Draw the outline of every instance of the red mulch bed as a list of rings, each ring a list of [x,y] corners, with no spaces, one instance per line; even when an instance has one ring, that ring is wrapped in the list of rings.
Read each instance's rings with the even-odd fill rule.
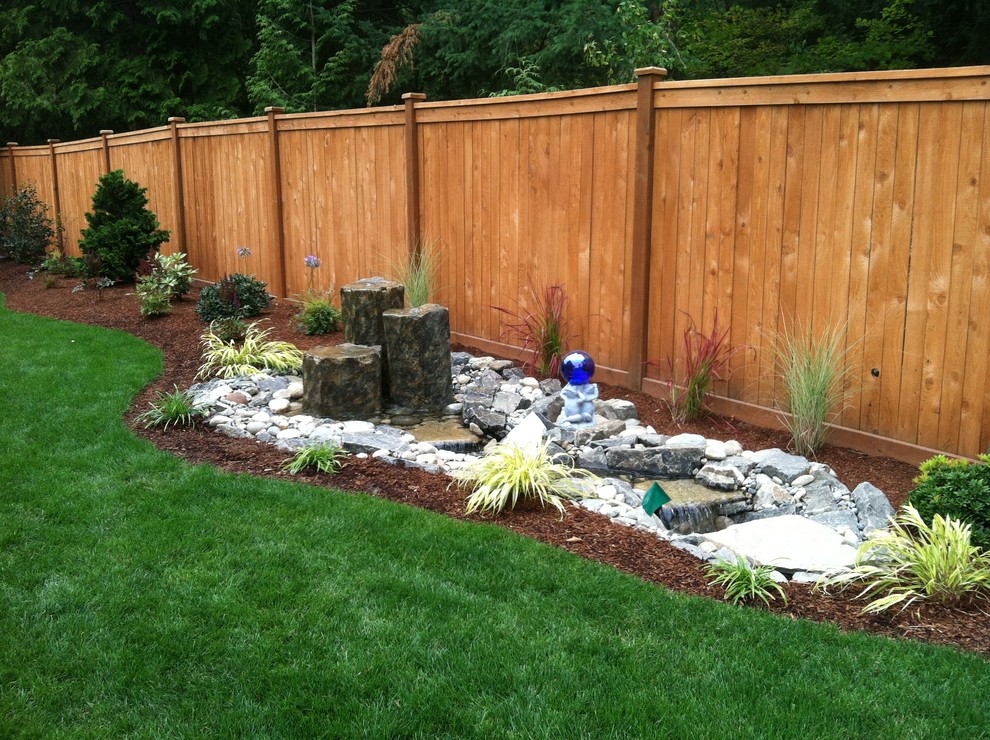
[[[55,287],[46,289],[41,278],[27,280],[25,268],[0,260],[0,288],[10,309],[127,331],[157,346],[165,355],[165,373],[140,393],[127,420],[135,432],[161,449],[195,463],[209,463],[226,470],[284,479],[279,467],[286,454],[269,445],[247,440],[226,438],[201,426],[166,431],[146,430],[132,421],[158,391],[191,385],[199,364],[198,341],[205,325],[194,314],[195,295],[177,303],[169,316],[142,321],[131,287],[111,287],[100,301],[95,290],[71,293],[76,280],[60,279]],[[707,584],[700,561],[654,537],[613,523],[607,518],[581,509],[571,509],[561,522],[553,511],[529,510],[509,512],[486,520],[674,590],[719,599],[722,591]],[[951,608],[932,605],[879,615],[860,615],[864,602],[855,600],[852,593],[823,595],[802,584],[790,584],[787,590],[789,603],[773,602],[768,610],[794,618],[801,617],[834,624],[845,630],[859,630],[881,635],[952,645],[990,658],[990,617],[986,603]],[[479,516],[465,517],[463,492],[448,488],[449,478],[371,460],[350,459],[341,473],[297,476],[309,483],[366,493],[461,519],[481,520]],[[674,424],[664,404],[647,395],[600,383],[602,398],[623,397],[635,402],[642,421],[663,433],[694,432],[710,438],[738,440],[746,449],[787,448],[787,434],[716,416],[686,424]],[[830,465],[850,489],[866,479],[884,491],[896,508],[904,503],[917,470],[907,463],[827,445],[817,459]],[[305,348],[342,341],[342,336],[307,337],[292,328],[293,305],[282,301],[263,315],[277,336]]]

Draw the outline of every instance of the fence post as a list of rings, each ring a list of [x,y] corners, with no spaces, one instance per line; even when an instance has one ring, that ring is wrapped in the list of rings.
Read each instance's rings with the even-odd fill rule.
[[[420,199],[420,167],[416,113],[416,102],[426,100],[426,95],[422,93],[404,93],[402,97],[405,107],[404,127],[405,131],[406,175],[407,229],[408,248],[410,256],[418,255],[421,248]]]
[[[173,185],[176,207],[176,238],[174,242],[177,252],[186,253],[188,258],[188,250],[186,242],[186,223],[184,197],[183,174],[181,152],[178,131],[178,125],[187,121],[184,117],[170,117],[166,120],[170,128],[173,160]]]
[[[270,106],[265,108],[268,120],[269,155],[271,162],[270,174],[272,191],[271,207],[271,217],[273,222],[278,258],[277,263],[278,271],[274,281],[275,293],[282,298],[287,297],[285,244],[284,231],[284,210],[281,177],[281,168],[279,142],[276,116],[285,112],[284,107]]]
[[[57,162],[54,147],[55,143],[59,143],[59,139],[48,139],[47,141],[49,148],[53,183],[54,201],[54,212],[57,220],[61,221],[60,193]],[[57,247],[61,255],[65,255],[64,235],[63,231],[60,227],[56,232]]]
[[[7,141],[6,146],[8,152],[10,163],[11,185],[12,188],[16,189],[17,185],[16,172],[16,161],[14,151],[14,147],[19,146],[18,142],[12,141]]]
[[[99,131],[101,137],[104,169],[104,174],[108,174],[111,170],[110,155],[108,136],[114,133],[113,130],[104,129]]]
[[[667,72],[664,68],[648,67],[634,70],[637,77],[637,91],[634,188],[630,308],[631,321],[630,327],[627,388],[638,391],[642,390],[643,366],[646,358],[649,335],[648,325],[649,315],[649,289],[652,237],[652,201],[653,195],[655,120],[654,109],[654,84],[664,80]]]

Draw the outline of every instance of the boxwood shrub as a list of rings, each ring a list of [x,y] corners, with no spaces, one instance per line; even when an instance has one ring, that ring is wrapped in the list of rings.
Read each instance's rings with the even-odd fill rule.
[[[937,455],[920,466],[921,475],[915,480],[916,488],[909,493],[909,501],[917,510],[924,521],[931,522],[934,515],[951,516],[972,526],[972,544],[990,551],[990,455],[980,455],[979,463]]]

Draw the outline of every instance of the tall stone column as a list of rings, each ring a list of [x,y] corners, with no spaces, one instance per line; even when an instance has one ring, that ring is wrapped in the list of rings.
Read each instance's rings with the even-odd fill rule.
[[[342,318],[345,342],[357,345],[381,347],[381,369],[382,389],[386,396],[388,391],[387,382],[389,364],[382,317],[383,312],[390,309],[402,309],[404,305],[404,289],[401,283],[381,277],[370,277],[345,285],[341,289]]]
[[[453,399],[451,372],[449,313],[447,308],[434,304],[427,304],[416,308],[387,310],[383,315],[385,341],[390,360],[389,370],[386,379],[386,394],[393,403],[415,411],[431,413],[442,411]]]

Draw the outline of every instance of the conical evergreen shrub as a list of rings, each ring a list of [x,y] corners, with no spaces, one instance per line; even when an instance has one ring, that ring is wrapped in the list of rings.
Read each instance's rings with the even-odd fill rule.
[[[122,282],[132,281],[142,259],[157,250],[169,237],[169,231],[160,229],[157,217],[147,206],[146,189],[125,177],[123,170],[114,170],[100,178],[98,187],[93,197],[93,211],[85,213],[88,227],[83,230],[80,248],[90,265],[94,265],[99,276]]]

